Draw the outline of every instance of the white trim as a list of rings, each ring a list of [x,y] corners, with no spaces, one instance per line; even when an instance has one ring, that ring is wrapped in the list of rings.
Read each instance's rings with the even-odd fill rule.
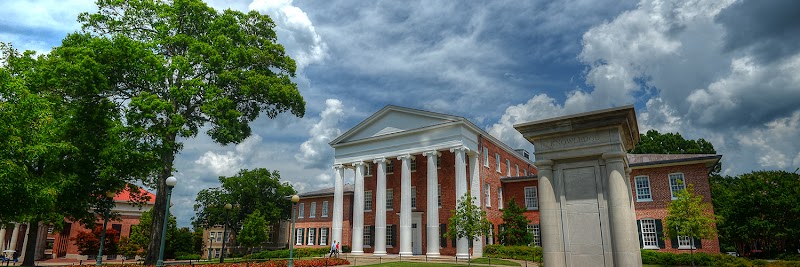
[[[653,249],[657,250],[660,249],[658,239],[657,230],[658,226],[656,224],[656,220],[651,218],[644,218],[639,220],[641,236],[640,237],[642,240],[643,249]],[[647,232],[645,230],[646,224],[645,226],[646,221],[648,223],[652,222],[652,227],[651,229],[648,224]],[[655,245],[647,245],[646,242],[655,242]],[[646,234],[650,237],[650,233],[652,236],[652,238],[646,238]]]
[[[672,201],[676,199],[675,193],[677,192],[672,188],[677,187],[682,187],[677,191],[686,189],[686,178],[684,174],[680,172],[676,172],[678,173],[672,173],[668,174],[668,179],[670,187],[671,197]],[[672,176],[675,174],[677,179],[677,174],[678,175],[680,175],[680,178],[683,184],[682,185],[678,184],[673,184]],[[677,180],[676,178],[676,182],[677,182]]]
[[[652,197],[652,186],[650,182],[649,176],[645,175],[641,175],[639,176],[635,176],[634,179],[634,183],[636,195],[636,202],[650,202],[653,200]],[[639,193],[640,189],[645,190],[646,189],[649,195],[645,198],[640,198],[640,194]],[[647,183],[646,187],[642,186],[641,189],[640,186],[639,179],[643,179]]]

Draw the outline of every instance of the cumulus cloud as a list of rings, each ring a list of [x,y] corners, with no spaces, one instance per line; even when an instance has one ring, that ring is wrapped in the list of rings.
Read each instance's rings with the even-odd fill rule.
[[[255,151],[254,148],[260,145],[262,138],[257,134],[249,137],[235,147],[235,151],[227,151],[219,153],[212,151],[207,151],[194,162],[197,164],[203,166],[217,175],[229,176],[233,175],[244,167],[245,159],[251,157]]]
[[[342,134],[337,125],[344,116],[344,109],[341,101],[337,99],[329,99],[325,101],[326,108],[319,114],[319,121],[311,126],[309,130],[309,134],[310,138],[301,144],[299,153],[295,155],[296,159],[307,166],[321,169],[331,166],[333,158],[333,150],[328,143],[335,138]]]
[[[298,7],[294,6],[292,0],[255,0],[248,5],[250,9],[266,13],[275,21],[279,42],[287,49],[287,53],[296,61],[298,70],[302,71],[307,65],[317,62],[322,61],[326,55],[327,45],[316,31],[314,26],[306,13]]]

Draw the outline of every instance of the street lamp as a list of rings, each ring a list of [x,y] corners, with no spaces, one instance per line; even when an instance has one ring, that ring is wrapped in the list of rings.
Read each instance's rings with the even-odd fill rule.
[[[113,198],[117,193],[110,191],[105,193],[105,195],[110,203],[104,210],[104,221],[101,236],[100,244],[98,254],[96,261],[96,266],[102,266],[103,249],[105,238],[107,225],[109,214],[110,209],[112,208],[113,202]]]
[[[300,199],[298,195],[293,195],[291,199],[292,203],[292,227],[291,234],[292,238],[289,243],[290,249],[290,258],[288,262],[288,267],[293,267],[293,243],[296,242],[295,223],[295,213],[296,205],[299,201]]]
[[[219,263],[223,263],[224,262],[225,254],[226,253],[225,248],[227,241],[227,230],[229,215],[229,211],[233,206],[230,204],[225,204],[224,207],[226,211],[225,212],[225,224],[223,230],[222,251]]]
[[[167,186],[167,200],[164,217],[164,221],[162,227],[161,239],[159,253],[159,257],[156,266],[159,267],[164,267],[163,259],[165,246],[166,232],[168,222],[170,205],[171,199],[171,193],[173,188],[177,183],[177,179],[173,176],[169,176],[165,182]]]

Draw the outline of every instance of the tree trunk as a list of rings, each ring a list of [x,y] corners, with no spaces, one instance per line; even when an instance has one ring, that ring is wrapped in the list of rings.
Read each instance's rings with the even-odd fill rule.
[[[25,266],[34,266],[36,244],[38,239],[39,225],[38,221],[31,220],[28,225],[27,247],[26,245],[25,250],[25,256],[22,265]]]
[[[175,134],[166,137],[164,146],[166,151],[162,156],[163,168],[158,178],[156,199],[153,210],[150,237],[144,261],[144,265],[155,265],[159,256],[160,245],[164,222],[165,211],[169,204],[167,201],[167,187],[165,181],[172,174],[172,170],[175,153]]]

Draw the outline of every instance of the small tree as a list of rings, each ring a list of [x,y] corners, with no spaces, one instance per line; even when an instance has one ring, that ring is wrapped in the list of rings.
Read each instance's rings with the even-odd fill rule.
[[[483,235],[488,235],[491,226],[489,222],[486,218],[486,212],[481,210],[479,206],[473,204],[475,198],[471,196],[468,191],[467,194],[461,197],[458,202],[456,209],[452,211],[449,221],[450,226],[445,234],[446,237],[453,239],[465,238],[468,240],[473,240],[477,237]]]
[[[267,234],[268,226],[267,222],[258,210],[256,210],[247,216],[244,220],[242,229],[237,236],[237,240],[239,244],[247,248],[248,248],[248,253],[251,248],[264,243],[267,239]]]
[[[102,227],[98,226],[91,231],[83,231],[78,233],[78,235],[72,238],[82,255],[97,255],[99,250],[100,239],[102,232]],[[106,234],[103,251],[103,255],[113,255],[117,253],[117,244],[119,241],[119,232],[111,228],[106,229]]]
[[[674,239],[680,236],[690,237],[692,241],[696,238],[704,239],[713,238],[716,234],[716,229],[714,226],[714,219],[711,213],[711,203],[703,203],[702,196],[695,194],[693,184],[688,184],[687,188],[679,191],[676,195],[676,199],[670,202],[667,207],[668,214],[665,219],[666,225],[664,232],[669,238]],[[693,256],[694,244],[692,243],[690,250],[692,265],[694,266]]]
[[[531,233],[527,231],[528,219],[523,214],[525,209],[517,204],[513,196],[507,203],[503,210],[503,214],[502,216],[503,222],[500,233],[501,240],[503,245],[528,245],[532,243],[533,237]]]

